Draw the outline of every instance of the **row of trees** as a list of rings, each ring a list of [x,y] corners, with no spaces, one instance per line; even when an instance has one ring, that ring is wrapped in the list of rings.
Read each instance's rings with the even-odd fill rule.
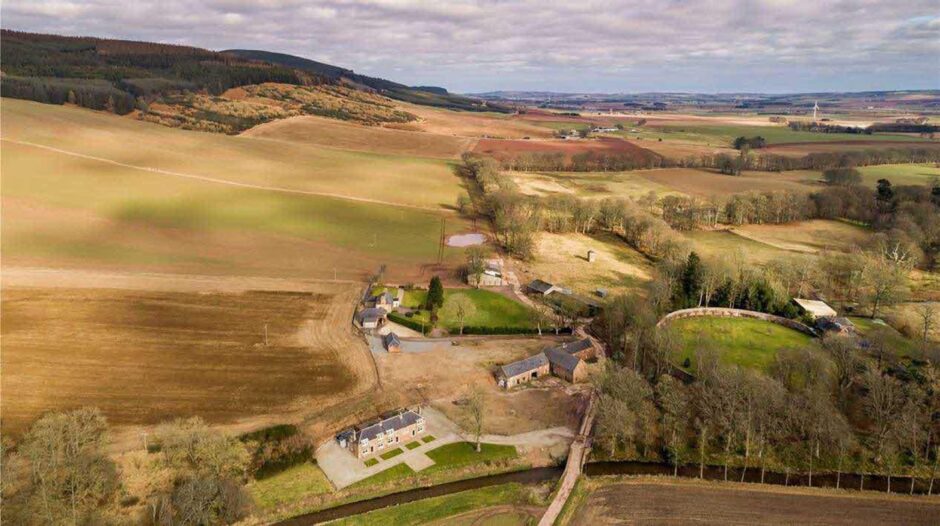
[[[720,363],[715,352],[703,349],[695,356],[695,380],[688,385],[667,374],[652,377],[632,367],[612,366],[597,381],[600,394],[596,431],[597,443],[612,457],[665,459],[677,466],[696,462],[702,475],[706,464],[718,463],[724,466],[724,475],[727,480],[730,465],[739,467],[742,481],[748,470],[758,470],[763,481],[765,470],[806,473],[812,486],[813,475],[823,470],[836,472],[881,473],[891,477],[902,472],[914,477],[906,490],[913,492],[915,477],[924,479],[932,493],[940,455],[940,375],[935,366],[924,367],[922,381],[902,381],[880,368],[858,351],[857,343],[839,336],[823,340],[823,351],[796,349],[780,353],[768,374]]]
[[[106,453],[108,425],[98,409],[84,408],[68,412],[48,414],[37,420],[14,449],[4,442],[2,490],[4,521],[14,524],[99,524],[112,522],[109,516],[122,493],[121,473]],[[211,429],[198,417],[164,424],[159,427],[150,449],[159,451],[159,459],[155,467],[167,475],[157,486],[138,523],[150,525],[214,524],[235,522],[249,514],[250,499],[243,489],[251,456],[246,446],[237,439]]]
[[[673,162],[675,166],[695,168],[707,168],[728,170],[733,166],[738,170],[773,171],[775,172],[797,170],[824,170],[833,168],[895,164],[940,162],[940,148],[906,147],[891,147],[874,149],[837,152],[824,152],[812,153],[799,157],[787,156],[769,153],[755,154],[745,147],[738,155],[718,154],[687,157]]]
[[[672,162],[647,150],[636,148],[635,150],[620,152],[613,152],[591,151],[575,154],[570,156],[562,152],[523,152],[509,157],[501,163],[501,167],[508,170],[525,171],[562,171],[583,172],[606,171],[623,171],[666,167],[673,166]]]

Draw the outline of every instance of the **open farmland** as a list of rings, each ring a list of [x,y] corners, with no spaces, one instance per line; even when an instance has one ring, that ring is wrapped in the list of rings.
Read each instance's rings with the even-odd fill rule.
[[[552,129],[524,120],[520,116],[500,113],[450,111],[438,108],[401,103],[400,108],[404,111],[419,116],[419,121],[415,122],[391,124],[387,126],[405,130],[422,131],[438,134],[473,138],[490,137],[510,139],[521,139],[525,137],[540,138],[551,138],[554,133]]]
[[[853,247],[866,245],[870,240],[873,232],[864,228],[844,222],[831,220],[810,220],[783,225],[759,224],[742,225],[733,228],[732,232],[745,238],[783,250],[807,253],[816,253],[822,250],[850,251]]]
[[[691,480],[671,480],[641,478],[630,480],[616,480],[604,481],[588,495],[575,512],[570,524],[576,526],[626,524],[746,524],[789,525],[793,524],[838,525],[873,524],[907,526],[935,524],[940,512],[940,501],[931,499],[807,489],[769,487],[729,483],[707,483]]]
[[[761,136],[771,145],[796,143],[861,142],[869,144],[889,142],[898,143],[915,143],[924,142],[916,137],[900,134],[873,134],[821,133],[806,131],[795,131],[784,125],[752,125],[733,123],[707,123],[691,122],[686,124],[666,123],[652,119],[642,127],[629,129],[619,132],[622,136],[647,140],[677,141],[704,144],[710,146],[729,146],[737,136]]]
[[[427,132],[410,131],[374,126],[365,126],[322,117],[308,116],[300,116],[261,124],[244,132],[240,136],[258,139],[266,139],[367,152],[451,159],[458,158],[460,154],[472,148],[475,142],[473,139]]]
[[[940,165],[924,164],[907,164],[905,165],[881,165],[862,167],[858,168],[863,178],[863,184],[873,187],[877,185],[877,181],[881,179],[888,179],[894,185],[931,185],[936,180],[940,180]]]
[[[643,170],[620,172],[529,172],[513,171],[509,172],[521,192],[528,195],[539,196],[554,194],[570,194],[590,198],[627,197],[637,198],[653,192],[660,196],[678,192],[665,185],[654,182],[643,176]]]
[[[600,154],[624,156],[633,159],[638,163],[642,163],[657,157],[654,153],[621,139],[615,138],[599,138],[579,140],[517,140],[481,139],[476,145],[473,152],[490,156],[502,161],[507,161],[527,153],[560,153],[565,155],[566,159],[570,160],[572,156],[589,152]]]
[[[603,234],[592,236],[580,234],[558,234],[543,232],[538,235],[533,261],[522,264],[521,269],[526,280],[540,279],[570,287],[584,293],[590,293],[597,288],[604,288],[612,292],[624,292],[637,288],[652,277],[652,263],[641,254],[611,234]],[[595,250],[597,259],[592,264],[587,261],[587,250]]]
[[[853,135],[858,139],[850,140],[840,140],[784,143],[780,144],[771,144],[760,151],[764,153],[769,153],[797,157],[801,157],[811,153],[836,153],[850,151],[859,151],[877,149],[904,148],[922,148],[935,149],[940,148],[940,141],[920,140],[916,137],[901,135]],[[834,136],[838,134],[815,134],[825,136]],[[882,138],[881,140],[871,140],[872,136]],[[883,137],[892,137],[892,140],[884,140]]]
[[[719,353],[719,359],[726,364],[733,364],[766,371],[772,363],[777,353],[782,350],[817,346],[812,337],[794,330],[766,321],[748,318],[694,317],[670,321],[668,326],[677,331],[683,343],[682,353],[674,360],[681,366],[688,358],[694,371],[695,364],[695,350],[710,348]]]
[[[436,261],[441,224],[440,214],[419,207],[438,209],[437,200],[452,203],[459,189],[457,179],[444,161],[416,160],[422,166],[435,166],[437,185],[429,185],[427,194],[411,189],[423,185],[421,172],[405,157],[365,154],[171,129],[82,110],[4,99],[3,114],[2,202],[4,210],[2,245],[5,266],[63,266],[208,274],[325,277],[359,279],[385,263],[394,279],[422,279]],[[79,152],[73,155],[5,140],[11,138]],[[447,232],[466,231],[466,223],[449,213]],[[462,250],[445,248],[445,263],[462,261]],[[317,194],[339,189],[349,199]],[[361,184],[347,184],[365,170],[369,174]],[[395,187],[397,191],[380,192],[385,187]],[[174,172],[149,170],[150,166]]]
[[[817,182],[821,177],[818,172],[803,171],[773,172],[746,171],[738,176],[725,175],[713,170],[687,168],[667,168],[635,171],[635,174],[652,182],[680,193],[702,197],[726,195],[751,191],[765,191],[788,190],[807,193],[817,189]]]
[[[704,258],[717,258],[737,253],[745,255],[748,261],[759,264],[765,264],[773,260],[785,257],[794,253],[737,235],[730,230],[715,230],[709,231],[699,230],[695,231],[680,232],[684,237],[690,241],[692,249]]]
[[[181,290],[148,290],[85,288],[4,288],[2,307],[3,431],[16,433],[45,411],[89,405],[99,407],[114,425],[143,425],[195,414],[215,423],[236,423],[262,415],[268,419],[330,406],[372,385],[374,378],[365,345],[354,338],[348,324],[359,288],[354,285],[323,285],[292,291],[197,292]],[[176,280],[165,281],[175,287]]]

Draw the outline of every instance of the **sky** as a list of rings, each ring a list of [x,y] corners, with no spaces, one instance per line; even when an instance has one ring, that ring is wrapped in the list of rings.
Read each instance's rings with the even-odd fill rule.
[[[636,0],[630,1],[560,0],[429,0],[3,0],[0,15],[2,28],[36,32],[128,39],[190,45],[212,49],[260,49],[297,55],[412,85],[433,85],[464,93],[504,90],[534,90],[593,93],[680,92],[767,92],[851,91],[940,88],[940,2],[936,0],[860,0],[856,1],[800,0]]]

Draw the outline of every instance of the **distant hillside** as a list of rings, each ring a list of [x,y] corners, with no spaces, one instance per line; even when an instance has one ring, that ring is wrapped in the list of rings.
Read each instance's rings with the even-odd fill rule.
[[[193,47],[142,42],[39,34],[2,30],[0,34],[0,63],[3,79],[0,89],[2,96],[55,104],[71,104],[123,115],[139,110],[138,117],[170,126],[227,133],[237,133],[260,123],[296,115],[311,114],[368,124],[414,121],[415,115],[394,109],[390,98],[426,105],[466,110],[493,110],[480,101],[450,94],[441,88],[413,88],[386,80],[359,75],[350,70],[289,55],[259,51],[217,52]]]
[[[233,49],[222,52],[244,59],[257,60],[301,70],[316,75],[326,77],[334,81],[342,81],[374,90],[387,97],[416,104],[468,111],[487,111],[508,112],[509,110],[503,106],[484,103],[479,100],[448,93],[445,88],[427,86],[411,87],[384,79],[357,74],[351,70],[338,67],[296,56],[257,50],[247,50]]]

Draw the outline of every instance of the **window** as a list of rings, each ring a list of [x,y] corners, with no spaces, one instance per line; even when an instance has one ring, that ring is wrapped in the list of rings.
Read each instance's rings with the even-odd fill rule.
[[[414,436],[415,436],[416,432],[415,430],[412,430],[411,435]]]

